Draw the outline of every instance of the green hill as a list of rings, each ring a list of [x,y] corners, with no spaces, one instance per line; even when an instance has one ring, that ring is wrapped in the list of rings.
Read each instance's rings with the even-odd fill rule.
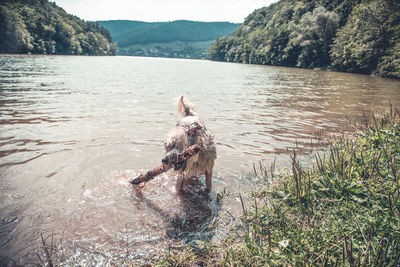
[[[160,23],[155,22],[153,23],[139,21],[123,20],[111,20],[107,21],[98,21],[99,24],[109,30],[113,40],[117,42],[122,40],[130,36],[147,31],[153,28],[155,28],[163,24],[162,22]]]
[[[256,10],[246,18],[244,23],[230,36],[225,36],[218,39],[210,49],[209,58],[213,60],[257,64],[275,65],[308,68],[319,68],[400,78],[400,1],[396,0],[284,0],[280,1],[267,7]]]
[[[118,46],[119,54],[124,55],[156,56],[167,57],[177,57],[204,58],[208,49],[217,38],[225,35],[229,35],[237,29],[239,24],[224,22],[201,22],[181,20],[170,22],[156,22],[152,23],[136,21],[122,20],[113,20],[111,21],[99,21],[99,24],[109,30],[113,40],[117,42]]]
[[[0,53],[22,53],[45,54],[64,54],[87,55],[115,55],[117,51],[117,45],[113,43],[109,32],[104,28],[93,22],[87,22],[67,13],[55,4],[45,0],[0,0]]]

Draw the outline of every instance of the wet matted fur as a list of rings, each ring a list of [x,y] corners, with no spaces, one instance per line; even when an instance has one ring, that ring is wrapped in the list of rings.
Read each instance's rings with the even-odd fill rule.
[[[182,166],[175,168],[178,173],[178,178],[176,184],[176,189],[177,193],[182,193],[182,190],[201,174],[205,174],[206,180],[206,192],[210,192],[212,187],[212,175],[214,163],[217,156],[216,151],[216,147],[213,136],[209,130],[205,126],[203,121],[198,117],[194,111],[194,106],[183,95],[177,99],[176,106],[178,111],[183,117],[177,124],[175,129],[170,134],[164,144],[166,155],[162,162],[168,162],[172,160],[181,152],[190,146],[202,142],[202,148],[200,152],[186,161]]]

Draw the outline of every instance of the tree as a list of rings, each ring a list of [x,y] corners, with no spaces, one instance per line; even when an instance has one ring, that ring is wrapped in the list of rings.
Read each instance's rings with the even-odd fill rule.
[[[400,54],[396,48],[399,46],[400,37],[400,30],[395,31],[399,26],[399,4],[393,3],[389,0],[387,1],[374,1],[367,3],[362,3],[355,7],[345,26],[337,32],[337,36],[332,46],[331,57],[333,66],[338,70],[362,73],[383,73],[400,71],[400,65],[398,65]]]
[[[75,16],[69,15],[62,9],[47,0],[1,0],[0,9],[0,52],[13,53],[59,54],[81,54],[83,53],[91,55],[97,54],[102,55],[116,55],[116,44],[112,44],[111,36],[108,31],[96,23],[84,21]],[[88,45],[86,43],[82,44],[80,40],[88,41],[92,39],[92,44]],[[84,39],[82,35],[87,37]]]
[[[338,26],[339,20],[339,16],[334,12],[327,11],[324,7],[320,6],[311,12],[305,13],[301,18],[298,24],[292,22],[289,24],[290,36],[290,40],[289,42],[295,46],[300,46],[302,50],[297,61],[297,66],[302,67],[317,67],[326,66],[330,64],[329,55],[329,48]]]
[[[210,48],[208,54],[208,58],[215,61],[226,61],[225,55],[227,50],[230,37],[226,36],[223,37],[219,38],[218,38]]]
[[[32,48],[31,39],[32,39],[30,33],[28,32],[24,23],[15,11],[2,6],[0,6],[0,49],[8,53],[25,53],[29,52]]]

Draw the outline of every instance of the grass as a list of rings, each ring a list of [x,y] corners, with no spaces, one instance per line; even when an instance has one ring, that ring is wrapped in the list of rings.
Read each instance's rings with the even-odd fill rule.
[[[391,106],[388,112],[376,112],[365,115],[362,123],[353,125],[357,129],[355,134],[331,140],[328,148],[313,155],[314,160],[310,167],[304,168],[294,152],[292,156],[291,174],[270,186],[252,193],[250,206],[240,197],[243,209],[237,225],[231,228],[229,234],[217,245],[208,242],[202,249],[188,247],[183,251],[169,250],[158,259],[156,266],[400,266],[400,136],[399,111]],[[265,168],[256,174],[265,180],[269,179]]]

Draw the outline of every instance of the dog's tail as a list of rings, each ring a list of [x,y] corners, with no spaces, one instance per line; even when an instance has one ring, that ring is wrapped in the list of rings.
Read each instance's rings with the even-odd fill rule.
[[[183,95],[179,97],[176,103],[176,106],[178,111],[183,117],[190,116],[195,116],[194,107],[194,105],[189,101],[188,101]]]

